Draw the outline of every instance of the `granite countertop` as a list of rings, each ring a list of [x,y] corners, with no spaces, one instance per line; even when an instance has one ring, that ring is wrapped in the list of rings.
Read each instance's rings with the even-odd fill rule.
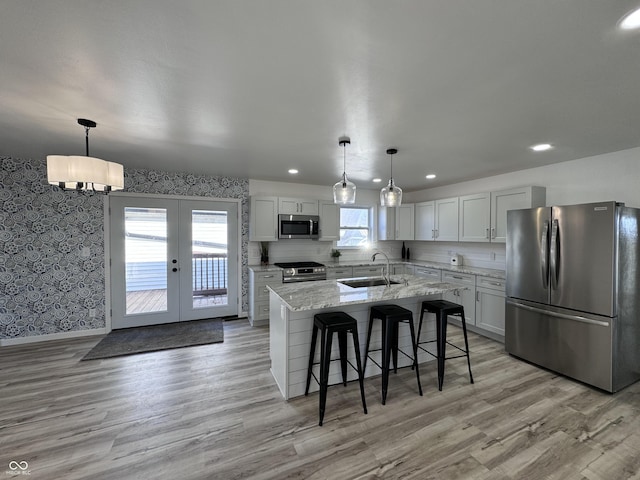
[[[266,287],[279,296],[289,309],[293,311],[300,311],[321,309],[347,305],[368,303],[439,294],[449,291],[464,289],[458,285],[448,283],[434,282],[430,280],[412,275],[392,275],[391,279],[401,283],[388,286],[380,286],[355,288],[344,285],[334,280],[303,282],[270,286]],[[408,280],[408,285],[404,285],[403,279]]]
[[[453,272],[484,276],[498,279],[505,280],[506,276],[505,271],[501,270],[467,266],[453,266],[449,264],[438,262],[432,262],[416,260],[409,260],[391,259],[390,264],[404,264],[416,266],[429,267]],[[362,260],[358,261],[343,261],[337,262],[329,261],[323,264],[328,268],[352,267],[378,265],[382,266],[386,262],[372,262],[369,260]],[[258,265],[249,265],[249,268],[256,272],[280,271],[282,269],[272,264],[266,266]]]
[[[272,264],[267,264],[269,265],[248,265],[249,269],[255,272],[259,272],[282,271],[282,268],[276,266]]]
[[[437,262],[416,261],[411,260],[403,262],[409,264],[416,266],[430,267],[452,272],[463,273],[475,275],[485,276],[502,280],[506,279],[506,272],[503,270],[467,266],[463,265],[459,266],[454,266],[449,264]],[[402,259],[400,262],[392,262],[395,263],[403,263]]]

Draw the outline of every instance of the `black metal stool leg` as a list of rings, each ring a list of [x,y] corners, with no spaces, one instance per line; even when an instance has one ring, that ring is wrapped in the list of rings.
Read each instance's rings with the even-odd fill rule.
[[[417,341],[415,333],[415,330],[412,317],[408,321],[410,329],[411,338],[413,349],[414,360],[413,364],[415,367],[417,382],[420,396],[424,395],[423,394],[420,379],[418,367],[417,356]]]
[[[463,312],[461,315],[461,321],[463,329],[463,333],[465,345],[467,360],[470,379],[470,383],[474,384],[474,382],[471,370],[470,361],[470,355],[468,341],[466,325],[466,322],[465,317]]]
[[[343,384],[346,388],[347,384],[347,334],[346,330],[341,332],[338,332],[338,336],[340,357],[341,370],[343,382]]]
[[[439,391],[442,391],[442,387],[443,383],[445,366],[446,348],[447,317],[446,313],[442,313],[439,315],[440,331],[438,334],[438,385]]]
[[[307,396],[309,391],[311,377],[312,375],[313,362],[315,354],[316,343],[317,339],[318,327],[314,324],[312,331],[312,336],[311,343],[309,360],[307,377],[306,381],[305,396]]]
[[[365,398],[364,387],[363,378],[364,380],[364,371],[362,368],[360,357],[360,352],[358,335],[357,328],[353,328],[352,332],[354,347],[354,351],[356,359],[356,362],[358,373],[360,390],[364,413],[367,414],[367,410]]]
[[[363,372],[365,372],[367,363],[370,345],[370,341],[372,332],[373,322],[373,317],[371,313],[370,313],[369,317],[368,326],[368,330],[365,350],[363,362]]]
[[[321,363],[320,397],[319,412],[319,426],[322,426],[324,416],[325,412],[327,391],[328,389],[328,383],[330,360],[333,334],[326,335],[326,331],[323,331],[322,340],[322,352],[323,360]]]
[[[393,327],[389,327],[389,322],[385,319],[381,319],[382,323],[383,342],[382,349],[382,405],[385,405],[388,388],[389,370],[391,355],[393,335]]]
[[[420,341],[422,327],[424,314],[425,310],[426,309],[422,308],[421,311],[418,327],[418,331],[416,339],[414,343],[415,343],[416,347],[416,349]],[[417,355],[414,358],[414,364],[412,365],[412,369],[414,369],[416,365],[418,360]]]
[[[392,356],[394,371],[395,374],[397,374],[398,354],[398,340],[399,326],[399,322],[394,322],[392,330],[392,344],[391,342],[392,349]]]

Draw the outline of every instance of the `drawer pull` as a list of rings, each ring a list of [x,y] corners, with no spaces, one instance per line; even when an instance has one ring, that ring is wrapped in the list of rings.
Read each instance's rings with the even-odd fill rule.
[[[462,280],[464,280],[464,277],[463,277],[452,275],[451,277],[455,279]]]
[[[276,276],[274,275],[266,275],[262,276],[262,278],[273,278]]]

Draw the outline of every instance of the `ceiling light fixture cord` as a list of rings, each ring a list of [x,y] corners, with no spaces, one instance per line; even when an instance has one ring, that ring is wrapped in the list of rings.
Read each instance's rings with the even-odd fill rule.
[[[344,205],[355,203],[356,192],[356,188],[355,184],[347,179],[346,172],[346,145],[350,143],[350,137],[344,136],[339,138],[339,145],[343,147],[343,172],[341,180],[333,186],[333,195],[335,204]]]
[[[380,195],[380,204],[384,207],[396,207],[401,205],[402,199],[402,189],[396,186],[393,179],[393,156],[398,150],[394,148],[390,148],[385,152],[390,155],[390,162],[391,166],[390,173],[390,177],[388,185],[381,190]]]
[[[85,127],[85,140],[86,152],[86,156],[89,157],[89,131],[90,127],[86,126]]]

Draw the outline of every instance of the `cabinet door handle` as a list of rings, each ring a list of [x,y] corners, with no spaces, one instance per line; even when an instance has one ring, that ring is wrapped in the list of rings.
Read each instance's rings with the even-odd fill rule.
[[[496,238],[496,234],[495,229],[493,226],[491,229],[491,238],[494,239]]]
[[[489,228],[487,228],[486,231],[486,237],[487,239],[491,238],[489,236]]]
[[[476,301],[478,302],[480,301],[480,297],[479,296],[480,292],[478,291],[476,291]]]
[[[435,229],[432,229],[432,239],[435,239]]]

